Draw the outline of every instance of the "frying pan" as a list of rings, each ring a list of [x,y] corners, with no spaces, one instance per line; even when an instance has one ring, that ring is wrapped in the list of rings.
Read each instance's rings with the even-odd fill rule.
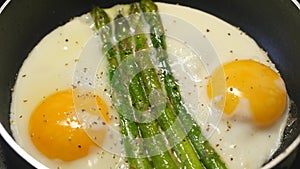
[[[167,0],[162,2],[175,3],[196,8],[216,16],[239,28],[255,39],[259,46],[269,53],[270,58],[276,65],[286,83],[287,89],[290,97],[294,102],[291,113],[296,120],[287,127],[284,134],[285,136],[282,145],[268,164],[272,168],[289,168],[295,156],[299,141],[299,133],[300,129],[299,125],[300,105],[300,71],[299,67],[300,59],[300,12],[299,3],[295,0],[266,0],[262,1],[244,0],[224,0],[220,1],[216,0],[177,0]],[[6,157],[14,157],[0,166],[4,166],[12,168],[32,168],[37,167],[33,159],[24,152],[14,141],[11,136],[9,121],[11,94],[10,90],[14,85],[16,75],[24,60],[33,47],[48,33],[57,27],[64,24],[72,18],[88,12],[95,5],[99,5],[102,7],[109,7],[119,3],[129,3],[134,2],[129,0],[115,0],[113,1],[95,0],[20,0],[18,1],[6,1],[3,5],[0,10],[0,43],[0,131],[2,136],[1,140],[4,151]]]

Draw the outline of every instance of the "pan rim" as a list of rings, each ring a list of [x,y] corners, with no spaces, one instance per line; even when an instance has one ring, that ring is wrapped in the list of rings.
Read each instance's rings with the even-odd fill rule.
[[[274,167],[284,160],[288,155],[296,149],[300,142],[300,135],[298,135],[296,139],[281,153],[265,165],[260,169],[269,169]]]
[[[6,7],[10,2],[12,0],[7,0],[1,5],[0,10],[0,15]]]
[[[291,0],[298,9],[300,10],[300,2],[299,4],[298,0]]]
[[[14,151],[19,155],[33,166],[37,168],[43,169],[47,169],[47,167],[45,166],[34,158],[34,157],[29,154],[21,147],[20,147],[12,137],[6,130],[2,124],[1,122],[0,124],[0,133],[3,138]]]

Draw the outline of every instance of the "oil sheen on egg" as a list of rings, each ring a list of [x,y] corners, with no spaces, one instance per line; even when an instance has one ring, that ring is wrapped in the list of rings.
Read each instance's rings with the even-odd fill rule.
[[[89,14],[84,14],[55,29],[39,42],[29,55],[19,72],[14,89],[11,106],[11,127],[14,137],[18,144],[39,161],[50,168],[106,168],[128,168],[126,161],[118,155],[122,145],[117,145],[119,134],[112,136],[111,131],[119,133],[117,112],[113,109],[109,91],[109,84],[107,74],[107,63],[101,52],[101,44],[99,36],[93,31],[93,23]],[[169,56],[174,75],[180,85],[184,102],[189,111],[201,127],[210,142],[230,169],[251,168],[260,168],[265,161],[269,159],[279,145],[287,117],[286,111],[281,115],[272,126],[262,129],[252,124],[250,120],[245,122],[222,114],[213,108],[207,90],[210,75],[219,67],[230,61],[251,59],[263,64],[277,72],[274,65],[270,61],[266,53],[248,36],[237,28],[209,14],[191,8],[163,3],[157,3],[162,14],[166,14],[162,18],[166,31]],[[120,8],[127,10],[128,6],[119,5],[107,10],[110,16],[115,15]],[[65,154],[59,153],[54,149],[56,145],[65,147]],[[57,123],[61,124],[66,127],[64,132],[58,132]],[[48,109],[57,112],[52,116],[46,113]],[[83,112],[83,116],[74,116],[75,111]],[[194,46],[198,39],[201,43]],[[239,110],[243,111],[245,107],[241,106]],[[88,124],[103,124],[93,126]],[[46,140],[54,139],[50,143]],[[193,26],[188,28],[187,23]],[[60,105],[53,103],[57,101]],[[112,145],[108,143],[117,143]],[[74,154],[73,158],[70,154]]]

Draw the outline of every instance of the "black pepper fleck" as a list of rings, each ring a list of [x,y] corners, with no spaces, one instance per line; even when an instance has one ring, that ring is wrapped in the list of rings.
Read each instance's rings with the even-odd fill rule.
[[[231,129],[231,125],[229,121],[226,122],[227,124],[228,129]]]
[[[208,125],[206,129],[207,133],[210,129],[210,125]]]

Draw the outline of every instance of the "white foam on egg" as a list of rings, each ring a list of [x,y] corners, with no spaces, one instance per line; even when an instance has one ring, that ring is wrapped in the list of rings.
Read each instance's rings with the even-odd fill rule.
[[[240,97],[239,102],[237,106],[230,116],[230,118],[234,118],[240,121],[246,121],[244,122],[250,121],[250,123],[253,119],[252,118],[252,114],[249,100],[246,98],[241,98]],[[226,116],[225,114],[224,116]]]

